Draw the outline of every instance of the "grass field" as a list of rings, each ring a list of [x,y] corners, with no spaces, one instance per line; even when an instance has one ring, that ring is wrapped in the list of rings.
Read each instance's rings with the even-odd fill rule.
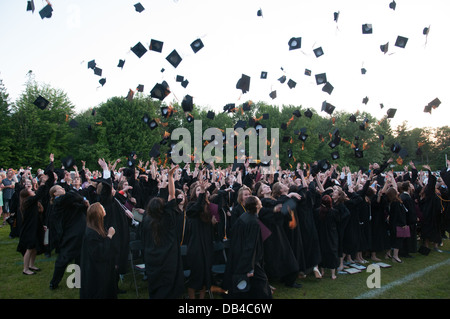
[[[403,258],[403,263],[399,264],[380,256],[383,262],[391,264],[392,268],[384,268],[380,269],[381,281],[381,288],[367,288],[367,278],[373,274],[364,270],[360,273],[355,274],[339,275],[335,281],[330,278],[328,271],[323,279],[316,279],[312,274],[303,279],[296,280],[302,284],[302,288],[298,289],[285,287],[276,281],[270,284],[277,288],[273,298],[278,299],[352,299],[356,298],[385,299],[450,299],[450,240],[446,239],[441,249],[445,252],[440,253],[432,250],[428,256],[424,256],[418,253],[413,254],[414,258]],[[43,270],[32,276],[26,276],[22,274],[23,259],[21,254],[16,250],[18,238],[9,239],[10,226],[4,226],[0,231],[0,299],[79,299],[79,290],[75,288],[68,288],[65,282],[70,273],[66,274],[58,289],[51,291],[49,285],[53,272],[53,267],[56,256],[54,253],[49,259],[43,255],[37,257],[36,266]],[[127,292],[118,296],[119,299],[148,299],[147,284],[143,279],[141,275],[137,275],[139,296],[136,293],[131,272],[129,272],[123,279],[119,287]],[[219,294],[214,297],[220,298]]]

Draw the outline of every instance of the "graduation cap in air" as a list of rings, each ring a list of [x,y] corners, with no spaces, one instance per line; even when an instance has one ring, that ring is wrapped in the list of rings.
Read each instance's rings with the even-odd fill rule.
[[[331,148],[333,149],[339,145],[341,140],[341,137],[337,135],[336,134],[333,138],[328,144],[330,147]]]
[[[327,171],[331,166],[328,160],[324,159],[323,159],[319,161],[318,162],[317,164],[320,171],[323,172]]]
[[[48,106],[50,102],[40,95],[39,95],[33,103],[34,105],[43,110]]]
[[[319,57],[323,55],[324,53],[323,49],[321,48],[323,47],[319,47],[313,50],[313,51],[316,57]]]
[[[177,67],[182,60],[181,56],[178,53],[175,49],[166,57],[166,60],[175,68]]]
[[[337,24],[338,21],[340,12],[338,11],[333,13],[334,20]]]
[[[180,75],[177,75],[176,78],[176,82],[182,82],[184,80],[184,76]]]
[[[223,112],[227,112],[230,113],[235,112],[236,108],[235,104],[233,103],[230,103],[226,104],[223,108]]]
[[[172,112],[171,108],[170,108],[166,106],[163,106],[160,108],[161,114],[164,118],[168,118],[168,117],[172,116],[173,113]]]
[[[162,51],[163,46],[163,42],[158,40],[152,39],[151,39],[150,43],[149,50],[161,53]]]
[[[193,110],[193,97],[189,95],[186,95],[183,99],[181,105],[184,112],[192,112]]]
[[[300,141],[305,142],[307,139],[309,135],[307,134],[306,133],[306,128],[302,128],[299,134],[299,140],[302,140]]]
[[[134,3],[135,10],[140,13],[145,10],[145,9],[141,3],[136,3],[135,5]]]
[[[332,92],[334,88],[329,82],[325,82],[327,83],[323,86],[322,91],[327,93],[331,95]]]
[[[161,82],[163,83],[157,83],[153,88],[150,93],[151,97],[159,99],[161,101],[168,95],[171,93],[170,89],[166,81]]]
[[[322,103],[322,107],[321,111],[324,111],[330,115],[332,114],[335,108],[336,107],[331,104],[325,101]]]
[[[34,14],[35,9],[34,0],[29,0],[31,1],[27,1],[27,11],[32,11]]]
[[[238,129],[239,128],[245,129],[247,124],[248,123],[244,120],[238,120],[234,126],[234,130]]]
[[[311,119],[313,115],[312,111],[309,109],[307,109],[304,113],[305,117],[307,117]]]
[[[355,157],[358,158],[363,158],[363,150],[362,150],[359,148],[355,148],[354,151]]]
[[[147,50],[140,41],[135,46],[131,48],[131,51],[137,55],[139,59],[140,58],[147,52]]]
[[[104,86],[106,82],[106,78],[103,78],[99,80],[99,83],[102,85],[100,86]]]
[[[285,75],[281,76],[278,80],[279,82],[283,84],[286,80],[286,76]]]
[[[292,50],[301,48],[301,37],[293,37],[289,40],[288,44],[289,46],[289,50]]]
[[[393,108],[391,108],[387,110],[387,118],[393,118],[395,116],[397,109]]]
[[[102,69],[98,67],[94,67],[94,74],[100,76],[102,75]]]
[[[362,33],[365,34],[371,34],[373,33],[373,29],[372,24],[363,24],[362,27]]]
[[[395,0],[394,0],[390,3],[389,4],[389,8],[395,11],[396,8],[396,4]]]
[[[195,40],[190,44],[190,46],[192,49],[194,53],[196,53],[204,47],[204,45],[200,38],[199,38]]]
[[[155,143],[152,147],[150,151],[149,152],[149,156],[152,158],[156,158],[160,156],[160,143]]]
[[[277,93],[275,89],[274,91],[273,91],[268,95],[273,99],[275,99],[277,97]]]
[[[395,43],[395,46],[402,48],[405,48],[406,44],[407,44],[408,38],[402,36],[398,36]]]
[[[296,84],[296,82],[291,79],[289,79],[287,85],[288,85],[290,89],[295,88]]]
[[[317,86],[318,85],[320,85],[326,83],[327,81],[326,73],[319,73],[321,74],[316,74],[315,76]]]
[[[295,200],[291,198],[290,198],[282,204],[282,207],[280,212],[285,216],[287,216],[289,215],[296,210],[297,205]]]
[[[292,114],[297,117],[301,117],[301,113],[300,110],[295,110]]]
[[[215,112],[211,111],[208,111],[207,116],[205,116],[209,119],[213,120],[215,116]]]
[[[387,44],[381,45],[380,44],[380,49],[385,55],[388,51],[389,47],[389,42],[385,43]]]
[[[365,68],[361,68],[361,74],[364,74],[362,75],[366,74],[367,70]]]
[[[64,157],[61,161],[63,166],[67,170],[73,167],[74,164],[75,166],[75,162],[73,157],[69,155],[69,156]]]
[[[144,90],[144,85],[140,84],[139,84],[136,89],[138,92],[143,92]]]
[[[334,160],[336,160],[340,158],[339,152],[337,151],[335,151],[331,153],[331,158]]]
[[[87,65],[88,69],[92,69],[94,70],[96,66],[96,64],[95,59],[90,61],[89,61]]]
[[[391,147],[391,151],[394,153],[399,153],[402,148],[401,147],[399,143],[394,143]]]
[[[261,7],[259,10],[258,8],[257,15],[258,16],[263,17],[262,11]]]
[[[305,69],[305,70],[304,74],[308,76],[311,76],[311,70],[309,69]]]
[[[349,118],[349,121],[355,123],[356,121],[356,117],[353,113]]]
[[[181,86],[184,88],[186,88],[189,83],[190,82],[186,79],[185,79],[181,82]]]
[[[424,112],[427,112],[431,114],[432,109],[436,109],[441,103],[441,101],[437,98],[435,98],[435,99],[426,105],[424,109]]]
[[[238,81],[236,85],[236,89],[239,89],[243,92],[241,93],[245,93],[249,91],[250,83],[250,77],[244,74],[243,73],[241,77]]]
[[[262,71],[260,77],[262,79],[267,79],[267,77],[268,73],[266,71]]]
[[[188,114],[186,118],[187,122],[190,123],[194,121],[194,118],[192,114]]]
[[[52,16],[53,9],[51,5],[49,4],[46,5],[46,6],[42,8],[39,12],[41,19],[47,18],[51,18]]]

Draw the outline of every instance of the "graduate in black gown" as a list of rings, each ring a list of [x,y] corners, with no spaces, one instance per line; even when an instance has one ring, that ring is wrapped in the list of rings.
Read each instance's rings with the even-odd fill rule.
[[[58,255],[54,265],[54,272],[50,284],[50,289],[56,289],[63,277],[67,266],[72,262],[76,264],[80,264],[80,256],[83,236],[85,232],[86,222],[86,211],[89,204],[77,191],[73,189],[67,192],[61,185],[55,185],[50,190],[52,206],[52,213],[56,229],[58,234],[57,239]]]
[[[331,278],[336,280],[336,269],[340,266],[340,261],[338,252],[339,244],[339,237],[337,229],[337,226],[340,216],[337,210],[332,207],[332,198],[328,195],[324,195],[322,198],[320,207],[315,210],[314,217],[317,229],[319,240],[321,256],[321,260],[319,264],[321,268],[322,276],[324,276],[324,268],[331,270]]]
[[[245,207],[246,211],[242,214],[233,226],[233,233],[224,279],[224,288],[228,290],[228,297],[235,299],[271,299],[272,295],[267,276],[264,270],[264,253],[261,229],[258,219],[258,214],[262,206],[261,201],[255,196],[249,196],[245,202]]]
[[[338,242],[338,249],[339,265],[338,270],[344,270],[344,250],[343,246],[344,236],[345,230],[349,221],[350,217],[350,212],[345,205],[345,201],[349,199],[340,186],[334,186],[332,194],[333,206],[335,210],[336,208],[336,213],[339,217],[337,222]]]
[[[152,198],[148,204],[143,221],[143,237],[145,269],[147,275],[149,296],[150,299],[173,299],[180,298],[184,291],[184,282],[183,267],[180,250],[180,239],[178,235],[177,220],[177,205],[173,175],[178,166],[173,166],[168,173],[168,196],[167,203],[164,199],[157,197]]]
[[[389,188],[386,192],[387,199],[389,204],[388,208],[389,212],[389,224],[392,254],[391,256],[393,260],[399,263],[402,263],[402,261],[399,257],[399,250],[402,246],[405,238],[397,236],[397,227],[403,227],[407,226],[406,217],[406,211],[396,188],[395,183],[392,183],[393,186]]]
[[[406,222],[410,229],[411,236],[405,239],[403,247],[400,248],[400,256],[405,257],[412,257],[408,254],[417,252],[417,215],[416,210],[415,203],[411,196],[411,185],[409,181],[401,182],[400,197],[406,209]]]
[[[110,226],[106,232],[104,225],[104,217],[106,213],[102,205],[98,202],[89,206],[87,210],[85,233],[83,237],[80,262],[81,277],[80,299],[116,299],[117,295],[115,279],[114,259],[112,245],[112,239],[115,233],[115,229]]]

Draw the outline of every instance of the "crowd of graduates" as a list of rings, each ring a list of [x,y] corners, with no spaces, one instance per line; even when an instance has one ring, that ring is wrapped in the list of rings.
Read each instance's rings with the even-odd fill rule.
[[[271,283],[276,281],[295,289],[301,288],[300,279],[310,275],[320,278],[330,275],[334,280],[351,263],[375,262],[388,258],[397,263],[417,252],[438,251],[446,232],[450,230],[449,196],[450,168],[434,173],[425,164],[420,172],[411,161],[401,173],[389,170],[390,159],[381,164],[372,163],[366,171],[351,171],[349,167],[339,167],[326,161],[298,164],[295,169],[286,170],[278,166],[268,173],[259,165],[246,163],[217,167],[212,163],[187,164],[181,167],[173,163],[163,166],[152,160],[144,164],[135,157],[124,166],[119,160],[109,164],[103,159],[98,160],[99,170],[90,171],[83,161],[80,169],[71,162],[57,168],[51,153],[49,166],[33,175],[27,168],[14,175],[11,169],[3,173],[3,179],[13,180],[14,190],[4,213],[11,228],[10,237],[19,237],[17,249],[24,257],[23,275],[33,275],[40,270],[35,264],[36,254],[57,255],[53,276],[49,282],[50,289],[57,289],[69,264],[79,264],[81,271],[80,298],[117,298],[120,276],[129,272],[130,241],[140,240],[143,244],[142,252],[150,298],[180,298],[187,292],[189,298],[204,298],[206,293],[216,287],[228,298],[271,298],[275,288]],[[213,272],[213,264],[226,263],[226,270],[219,276]],[[225,256],[215,253],[215,242],[224,244]],[[181,247],[186,247],[186,255],[181,254]],[[183,271],[188,269],[190,273],[186,279]]]

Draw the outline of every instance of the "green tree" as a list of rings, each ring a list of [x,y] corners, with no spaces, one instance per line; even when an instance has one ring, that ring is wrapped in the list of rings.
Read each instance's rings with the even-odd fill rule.
[[[1,138],[0,143],[0,167],[6,168],[8,167],[12,167],[14,163],[13,164],[11,153],[11,148],[13,144],[13,136],[12,134],[13,128],[11,124],[11,105],[9,99],[9,95],[7,92],[2,80],[0,80],[0,134]]]

